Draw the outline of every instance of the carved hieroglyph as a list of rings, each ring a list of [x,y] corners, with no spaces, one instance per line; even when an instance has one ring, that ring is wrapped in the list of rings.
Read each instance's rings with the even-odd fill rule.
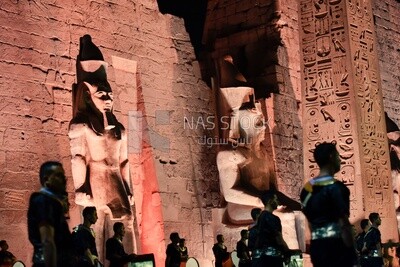
[[[370,212],[379,212],[383,220],[381,230],[384,238],[398,238],[394,211],[388,151],[379,74],[371,5],[370,0],[300,0],[300,32],[302,55],[302,78],[304,117],[304,167],[306,179],[315,176],[318,170],[316,163],[312,159],[312,152],[316,144],[323,141],[336,142],[342,161],[341,171],[337,175],[337,179],[344,181],[351,191],[351,220],[367,217]]]

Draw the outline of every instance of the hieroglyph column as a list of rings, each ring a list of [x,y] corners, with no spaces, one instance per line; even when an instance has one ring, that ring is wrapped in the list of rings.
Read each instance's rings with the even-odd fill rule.
[[[386,135],[381,86],[377,54],[372,10],[370,0],[301,0],[299,8],[300,16],[300,36],[302,64],[302,93],[304,142],[304,162],[305,180],[318,174],[318,168],[313,159],[312,153],[316,144],[324,141],[336,142],[342,161],[342,167],[336,178],[345,182],[351,192],[351,222],[367,217],[370,212],[379,212],[382,219],[382,241],[391,238],[397,241],[398,237],[393,198],[388,146]]]

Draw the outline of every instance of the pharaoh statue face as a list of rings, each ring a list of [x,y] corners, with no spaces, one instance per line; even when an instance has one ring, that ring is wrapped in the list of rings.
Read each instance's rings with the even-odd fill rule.
[[[254,108],[254,109],[239,110],[239,114],[240,136],[245,139],[244,141],[249,144],[249,143],[253,144],[262,142],[265,137],[265,131],[266,127],[264,125],[264,119],[263,114]]]
[[[109,89],[104,87],[100,87],[100,88],[96,85],[92,85],[86,82],[85,83],[89,90],[90,96],[91,99],[95,107],[102,113],[108,112],[112,111],[113,105],[113,94],[111,90]]]

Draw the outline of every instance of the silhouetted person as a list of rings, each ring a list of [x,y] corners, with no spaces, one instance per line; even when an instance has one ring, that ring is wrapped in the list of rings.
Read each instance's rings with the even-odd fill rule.
[[[1,247],[0,254],[0,266],[12,266],[17,259],[16,258],[8,249],[9,247],[6,241],[7,240],[1,240],[0,243],[0,249]]]
[[[78,265],[81,267],[91,267],[96,265],[98,261],[98,253],[96,248],[95,235],[94,230],[90,227],[95,224],[98,218],[97,216],[97,212],[95,207],[87,207],[82,210],[83,219],[83,223],[74,228],[72,235],[74,247],[76,251],[76,255],[78,259]]]
[[[123,222],[116,222],[113,226],[114,236],[106,241],[106,259],[110,261],[109,267],[123,267],[127,263],[132,261],[135,259],[136,255],[132,253],[131,254],[127,254],[124,249],[122,242],[123,238],[125,234],[125,228]]]
[[[181,262],[187,262],[188,258],[188,250],[186,246],[186,243],[184,238],[181,238],[179,242],[179,249]]]
[[[350,204],[349,200],[350,192],[344,183],[335,179],[333,175],[340,170],[340,156],[334,144],[328,143],[323,143],[316,146],[314,153],[314,158],[320,169],[319,174],[306,183],[302,191],[300,196],[303,206],[303,212],[307,218],[311,231],[310,257],[314,267],[335,267],[339,266],[343,267],[352,266],[356,263],[356,255],[354,247],[354,239],[352,227],[348,219],[350,212],[349,208]]]
[[[168,267],[177,267],[179,266],[181,261],[181,257],[179,245],[180,239],[179,234],[176,232],[171,232],[170,237],[171,243],[167,245],[165,266]]]
[[[355,239],[356,243],[356,248],[359,259],[359,262],[362,267],[364,263],[365,258],[366,260],[367,255],[364,253],[362,251],[364,244],[364,239],[365,235],[369,228],[369,220],[367,219],[362,219],[360,223],[360,226],[362,230],[356,237]]]
[[[215,267],[222,267],[224,262],[228,260],[230,256],[224,243],[224,237],[222,234],[218,234],[216,238],[218,240],[217,241],[212,248],[215,258]]]
[[[251,211],[251,216],[253,220],[253,221],[248,227],[249,230],[257,224],[257,220],[258,218],[261,213],[262,209],[260,208],[253,208]]]
[[[248,245],[247,245],[250,251],[252,251],[254,248],[255,244],[253,242],[256,240],[258,233],[257,229],[258,230],[255,226],[257,225],[257,221],[260,214],[261,214],[262,210],[261,208],[253,208],[251,211],[251,216],[253,220],[253,224],[252,222],[248,227],[249,231]]]
[[[281,267],[284,262],[284,257],[289,254],[289,249],[282,235],[282,227],[280,218],[272,213],[276,210],[279,204],[276,192],[272,190],[268,190],[263,194],[261,199],[265,207],[259,216],[257,221],[257,225],[253,227],[257,230],[257,235],[253,236],[257,239],[250,242],[254,245],[252,257],[252,267],[262,267],[266,266],[273,267]]]
[[[381,234],[379,229],[378,229],[381,224],[381,219],[378,213],[372,212],[374,213],[370,213],[369,218],[371,225],[364,237],[364,242],[363,251],[368,255],[363,264],[362,267],[382,267],[383,265],[382,249],[381,238]]]
[[[34,248],[33,260],[33,267],[68,267],[73,266],[72,259],[71,236],[65,216],[68,208],[66,193],[66,179],[64,170],[61,163],[54,161],[49,161],[42,164],[40,168],[40,180],[42,187],[39,192],[35,192],[31,195],[29,205],[27,217],[28,219],[28,229],[29,239]]]
[[[240,231],[241,239],[238,241],[236,246],[237,256],[239,259],[239,267],[250,267],[251,265],[251,257],[249,249],[246,243],[249,237],[249,231],[245,229],[244,229]]]

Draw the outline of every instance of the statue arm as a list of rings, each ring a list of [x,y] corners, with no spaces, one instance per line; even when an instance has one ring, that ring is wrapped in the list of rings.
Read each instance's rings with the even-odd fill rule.
[[[68,134],[70,139],[71,157],[71,163],[72,175],[75,189],[80,188],[85,182],[87,169],[86,154],[86,146],[87,146],[85,138],[85,124],[72,124]]]
[[[230,151],[220,151],[217,156],[217,164],[219,173],[220,185],[220,189],[225,199],[228,203],[232,203],[241,205],[258,207],[262,208],[264,206],[259,198],[255,196],[248,194],[239,188],[237,188],[237,184],[240,179],[240,172],[238,164],[246,159],[243,156],[236,152]]]
[[[130,177],[130,172],[128,156],[128,152],[127,135],[125,131],[123,131],[122,134],[121,139],[120,156],[119,160],[120,164],[121,176],[124,181],[128,195],[132,195],[132,185]]]

